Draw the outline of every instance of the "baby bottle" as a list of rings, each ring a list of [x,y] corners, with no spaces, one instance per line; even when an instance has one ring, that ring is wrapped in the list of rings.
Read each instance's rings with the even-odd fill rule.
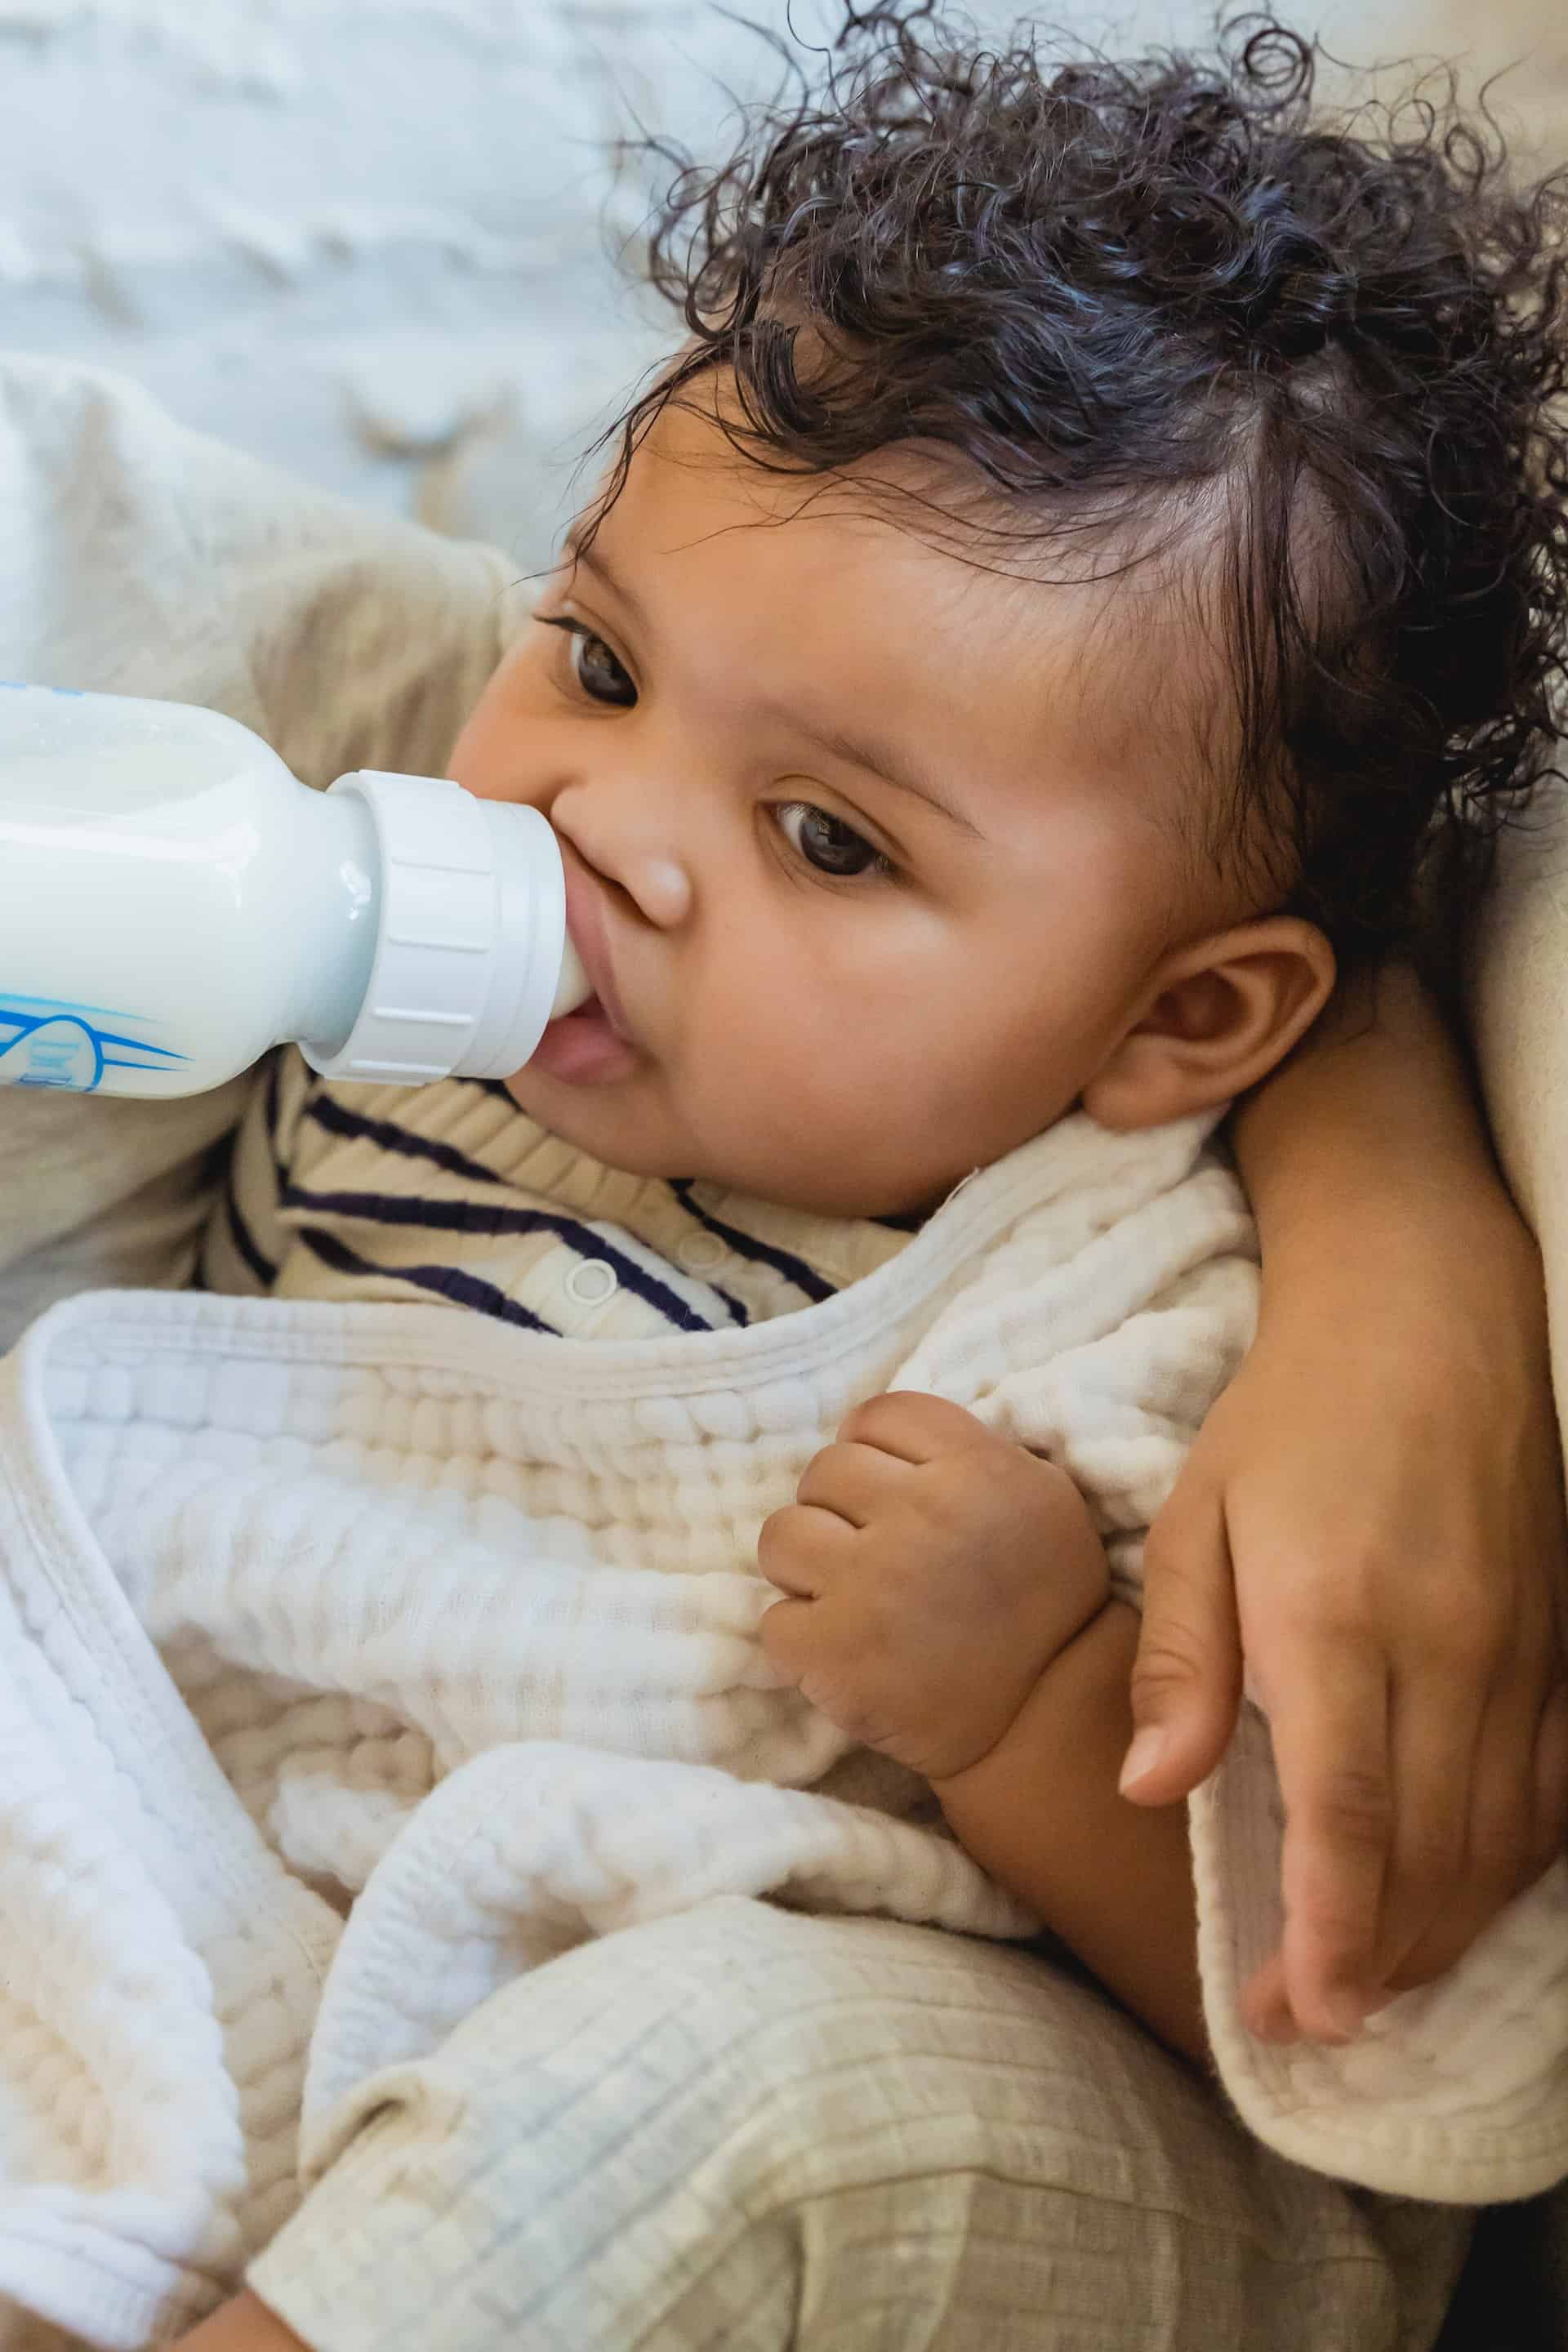
[[[534,809],[479,800],[451,782],[363,770],[342,777],[324,793],[305,787],[256,735],[225,716],[174,703],[12,685],[0,689],[0,1082],[135,1096],[185,1096],[219,1086],[279,1042],[296,1041],[313,1067],[331,1077],[396,1084],[510,1074],[530,1058],[549,1022],[591,993],[565,930],[563,866],[552,827]]]

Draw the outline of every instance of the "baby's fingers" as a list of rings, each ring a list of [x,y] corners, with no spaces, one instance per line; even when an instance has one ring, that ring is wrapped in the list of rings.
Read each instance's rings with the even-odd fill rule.
[[[773,1603],[762,1615],[757,1636],[764,1655],[785,1684],[796,1687],[804,1682],[816,1664],[816,1630],[813,1622],[816,1604],[807,1600],[782,1599]]]
[[[839,1441],[819,1452],[807,1465],[796,1489],[797,1505],[815,1507],[822,1517],[832,1515],[850,1528],[863,1528],[906,1498],[918,1474],[908,1460],[865,1443]]]
[[[841,1574],[853,1543],[854,1529],[840,1516],[815,1506],[797,1503],[774,1511],[763,1524],[758,1538],[757,1562],[759,1572],[780,1591],[804,1601],[819,1597]]]
[[[900,1390],[883,1392],[853,1408],[837,1431],[838,1441],[862,1448],[874,1447],[906,1463],[920,1465],[952,1453],[1005,1447],[1008,1442],[985,1425],[975,1415],[952,1402],[926,1391]]]

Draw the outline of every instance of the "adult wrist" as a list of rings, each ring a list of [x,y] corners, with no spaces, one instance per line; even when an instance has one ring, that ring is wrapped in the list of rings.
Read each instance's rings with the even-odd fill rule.
[[[1365,981],[1352,1008],[1233,1112],[1229,1138],[1258,1221],[1267,1290],[1279,1282],[1305,1282],[1309,1295],[1339,1272],[1352,1280],[1436,1249],[1451,1265],[1458,1234],[1475,1264],[1525,1265],[1531,1244],[1499,1171],[1460,1051],[1413,974],[1395,970],[1377,977],[1375,1003]]]

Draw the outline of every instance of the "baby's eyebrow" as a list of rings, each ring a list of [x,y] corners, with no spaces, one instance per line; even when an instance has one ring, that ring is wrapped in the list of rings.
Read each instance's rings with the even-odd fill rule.
[[[874,736],[853,734],[842,728],[816,728],[789,713],[802,736],[837,759],[874,774],[889,786],[922,801],[973,839],[984,839],[981,830],[952,800],[940,783],[921,772],[906,753]],[[595,572],[608,586],[639,625],[647,625],[647,614],[635,594],[613,569],[594,541],[583,546],[570,531],[563,541],[562,560],[574,569],[580,565]]]
[[[647,627],[647,614],[638,598],[613,569],[594,541],[584,546],[569,532],[562,543],[562,562],[574,572],[580,567],[592,571],[614,593],[639,627]]]
[[[957,806],[943,787],[918,768],[906,752],[879,738],[837,728],[818,728],[796,720],[803,736],[833,756],[877,775],[884,782],[927,803],[973,839],[984,839],[980,828]]]

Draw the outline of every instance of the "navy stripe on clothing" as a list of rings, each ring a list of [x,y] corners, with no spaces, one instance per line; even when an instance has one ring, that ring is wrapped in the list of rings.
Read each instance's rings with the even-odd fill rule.
[[[264,1289],[270,1289],[277,1279],[278,1266],[258,1245],[243,1217],[231,1190],[227,1193],[225,1203],[227,1225],[235,1246],[255,1277]]]
[[[374,1276],[391,1275],[457,1304],[537,1333],[563,1337],[557,1328],[507,1296],[500,1288],[458,1269],[437,1265],[383,1268],[363,1258],[332,1236],[305,1229],[300,1237],[324,1264],[345,1276]]]
[[[612,1266],[622,1285],[683,1330],[706,1332],[711,1326],[673,1290],[601,1234],[578,1221],[558,1213],[486,1202],[444,1202],[423,1198],[349,1191],[317,1192],[291,1184],[284,1190],[283,1207],[310,1213],[343,1215],[388,1225],[484,1234],[552,1233],[585,1259],[598,1259]]]
[[[826,1300],[835,1296],[834,1286],[824,1280],[806,1262],[706,1213],[692,1199],[693,1180],[670,1180],[670,1188],[688,1213],[742,1256],[773,1268],[815,1303]]]
[[[423,1160],[465,1181],[505,1189],[507,1179],[447,1144],[416,1135],[389,1122],[351,1111],[325,1093],[313,1096],[306,1107],[306,1114],[327,1131],[341,1138],[364,1139],[404,1158]]]
[[[273,1052],[268,1066],[265,1087],[264,1113],[269,1154],[276,1185],[280,1190],[285,1181],[286,1173],[279,1148],[280,1071],[283,1054],[280,1049]]]

